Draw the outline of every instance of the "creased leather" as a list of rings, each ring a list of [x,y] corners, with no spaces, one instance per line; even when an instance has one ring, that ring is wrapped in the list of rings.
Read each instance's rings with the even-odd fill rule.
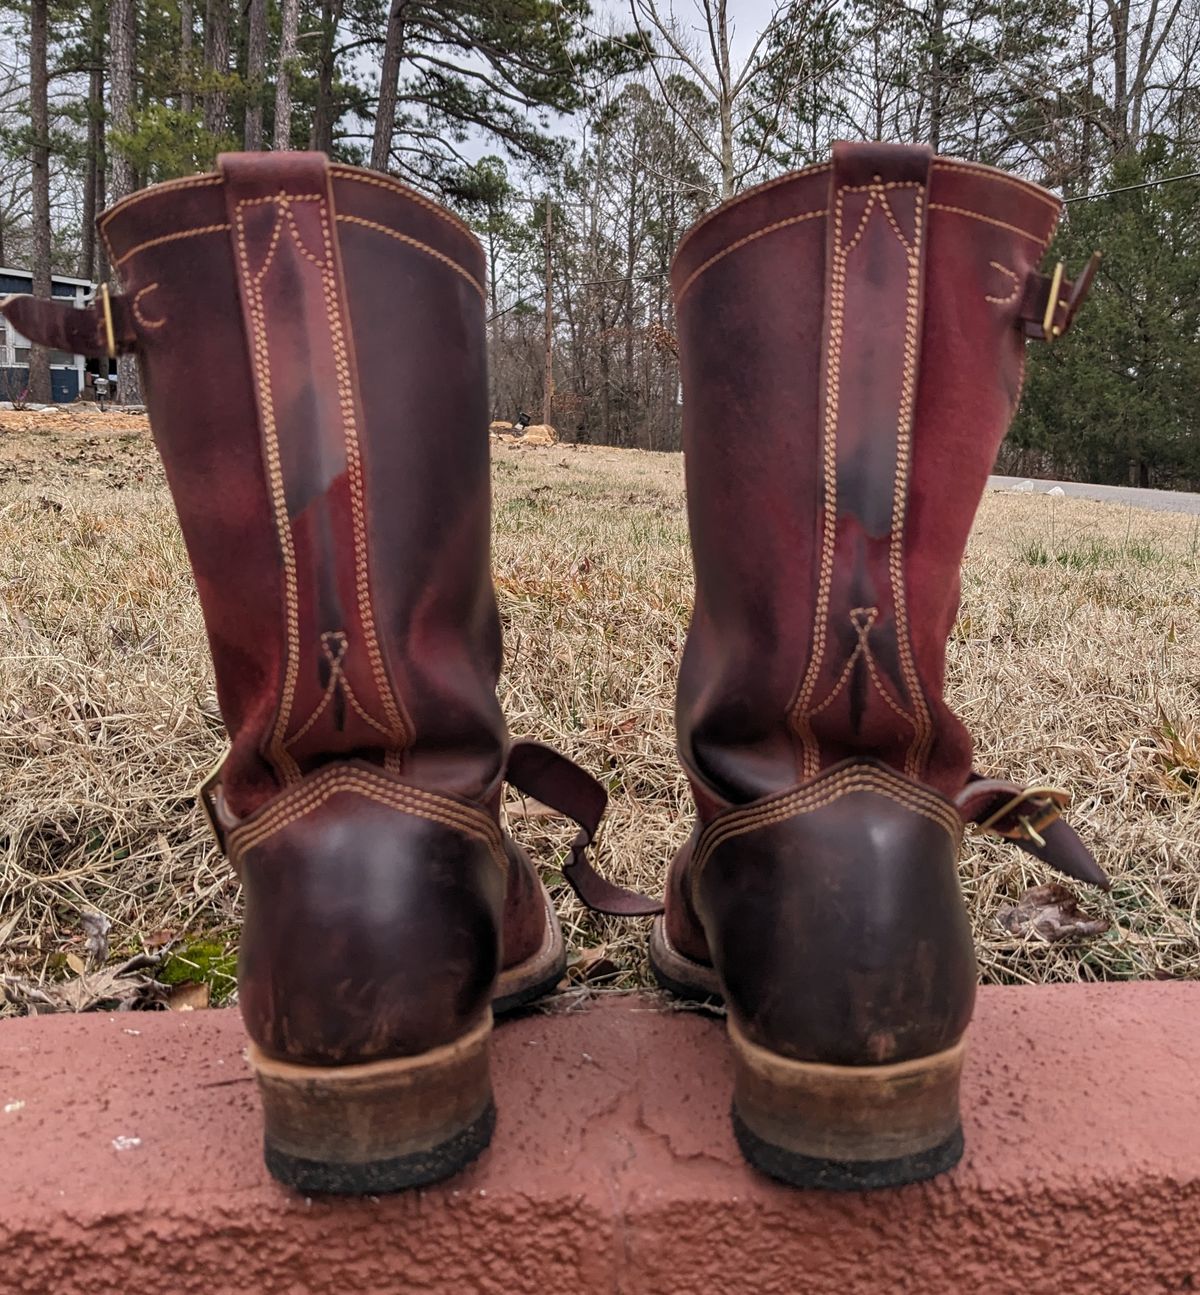
[[[887,1064],[937,1052],[957,1041],[970,1021],[977,976],[972,935],[954,870],[958,842],[939,825],[883,794],[862,791],[849,793],[813,810],[754,830],[718,846],[693,882],[693,891],[730,1010],[754,1042],[793,1059],[838,1064]]]
[[[243,852],[234,847],[246,899],[239,963],[239,1003],[250,1037],[268,1054],[296,1062],[325,1066],[416,1054],[455,1040],[487,1010],[499,961],[500,922],[505,896],[505,876],[487,842],[456,829],[388,807],[359,792],[339,792]]]

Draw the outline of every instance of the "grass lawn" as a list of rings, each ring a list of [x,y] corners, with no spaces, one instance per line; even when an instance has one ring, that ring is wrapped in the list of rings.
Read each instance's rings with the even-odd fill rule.
[[[0,413],[0,977],[0,1013],[128,1000],[161,1001],[155,981],[204,981],[220,1001],[232,991],[240,889],[195,811],[192,792],[224,745],[197,602],[169,498],[142,419]],[[963,571],[963,606],[949,651],[949,698],[976,736],[978,768],[1023,781],[1061,785],[1075,796],[1070,817],[1115,881],[1109,897],[1075,887],[1085,912],[1110,922],[1106,934],[1057,942],[1010,934],[997,919],[1001,907],[1054,876],[1015,849],[969,836],[960,867],[986,982],[1200,977],[1200,549],[1195,518],[1041,496],[994,494],[985,497]],[[610,449],[495,445],[495,573],[507,644],[501,695],[513,734],[551,741],[606,781],[612,798],[597,862],[613,878],[658,892],[671,851],[689,832],[690,796],[673,754],[673,686],[692,596],[680,457]],[[542,860],[575,949],[572,977],[596,989],[645,985],[644,923],[620,923],[581,912],[555,871],[572,831],[563,821],[527,815],[514,797],[509,826]]]

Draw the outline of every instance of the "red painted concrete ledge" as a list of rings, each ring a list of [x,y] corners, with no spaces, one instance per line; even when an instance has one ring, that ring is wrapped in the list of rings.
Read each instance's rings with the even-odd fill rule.
[[[0,1292],[38,1293],[395,1292],[504,1295],[866,1293],[1150,1293],[1200,1290],[1200,983],[986,989],[980,997],[965,1087],[967,1156],[956,1171],[935,1183],[859,1196],[798,1193],[757,1178],[739,1159],[727,1122],[730,1070],[722,1024],[633,996],[526,1017],[498,1029],[495,1071],[500,1120],[494,1145],[477,1166],[444,1187],[392,1198],[341,1202],[296,1198],[268,1181],[259,1158],[257,1113],[236,1013],[60,1017],[0,1024]]]

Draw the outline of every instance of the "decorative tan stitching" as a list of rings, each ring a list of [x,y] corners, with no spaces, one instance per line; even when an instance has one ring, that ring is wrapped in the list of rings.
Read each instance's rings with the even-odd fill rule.
[[[822,702],[807,713],[809,718],[820,714],[834,702],[847,683],[855,662],[860,659],[864,659],[871,679],[885,702],[915,733],[917,728],[914,718],[895,701],[877,669],[868,637],[870,630],[878,616],[878,608],[860,608],[851,609],[850,618],[858,636],[858,641],[834,687]],[[856,618],[861,615],[867,616],[865,623]]]
[[[865,658],[870,677],[883,701],[892,709],[894,713],[912,728],[915,736],[917,729],[917,725],[912,715],[901,706],[892,696],[879,672],[872,653],[868,650]]]
[[[763,193],[801,178],[814,175],[831,169],[832,165],[829,161],[806,167],[758,184],[727,200],[699,218],[684,234],[677,245],[672,261],[672,268],[679,259],[683,249],[696,233],[714,220],[728,211]]]
[[[854,649],[847,660],[842,672],[833,688],[823,701],[809,712],[810,717],[819,714],[831,705],[844,688],[856,662],[864,654],[865,640],[865,629],[854,621],[858,639]],[[868,610],[871,614],[867,629],[877,614],[877,608],[853,610],[857,611]],[[854,611],[850,615],[853,622]]]
[[[472,242],[482,250],[482,245],[467,223],[450,211],[394,178],[380,175],[370,175],[350,167],[333,165],[329,168],[333,174],[350,181],[382,188],[405,198],[435,215],[459,231],[468,235]]]
[[[357,415],[348,350],[342,325],[336,268],[337,262],[332,233],[334,225],[329,218],[330,208],[322,201],[321,224],[325,253],[325,268],[322,273],[328,319],[331,331],[342,413],[351,499],[359,618],[378,695],[395,741],[404,746],[412,725],[401,714],[385,668],[375,626],[369,575],[363,475],[357,428]],[[346,695],[356,710],[365,717],[349,688]]]
[[[254,204],[254,200],[241,200],[236,209],[236,244],[252,327],[251,356],[260,392],[264,445],[274,522],[283,560],[287,648],[284,684],[268,751],[286,784],[300,779],[299,766],[286,749],[285,738],[298,677],[299,629],[298,573],[282,475],[263,312],[260,280],[251,272],[246,244],[243,207]]]
[[[378,222],[339,212],[337,220],[362,226],[384,234],[424,253],[451,268],[469,282],[486,303],[486,290],[476,277],[452,258],[422,242]]]
[[[146,329],[152,330],[162,327],[167,322],[164,317],[157,320],[148,319],[143,313],[140,305],[142,297],[159,288],[160,284],[156,282],[148,285],[139,290],[133,297],[131,307],[136,320]]]
[[[349,646],[349,639],[343,630],[323,632],[320,637],[322,650],[330,664],[330,679],[319,703],[306,722],[284,744],[290,749],[308,732],[325,710],[338,688],[354,710],[367,724],[385,737],[390,738],[396,736],[376,720],[361,705],[343,668],[342,663]],[[337,645],[336,655],[330,646],[331,641]]]
[[[730,812],[715,820],[702,833],[693,856],[692,881],[694,886],[705,863],[720,846],[741,835],[821,808],[847,795],[859,792],[872,792],[923,816],[943,828],[957,846],[962,836],[963,820],[956,808],[934,793],[908,783],[882,769],[858,766],[830,775],[815,786],[806,786],[771,800]]]
[[[695,269],[676,293],[675,298],[677,307],[696,279],[714,264],[733,252],[766,235],[781,229],[815,218],[827,216],[828,212],[826,208],[804,213],[772,223],[732,243],[708,259]]]
[[[227,223],[222,223],[196,227],[156,237],[139,244],[125,252],[115,259],[114,264],[119,267],[124,264],[136,254],[152,247],[191,237],[214,233],[228,232],[231,226]],[[106,235],[105,240],[111,254],[113,250]]]
[[[981,221],[1017,234],[1039,244],[1044,248],[1050,240],[1008,223],[971,210],[945,204],[929,202],[928,209],[941,211],[962,216]]]
[[[915,401],[916,346],[920,299],[919,271],[923,229],[921,203],[925,186],[901,181],[876,181],[862,186],[841,186],[835,195],[834,260],[830,288],[830,337],[826,365],[823,473],[825,490],[825,511],[813,650],[802,686],[791,711],[804,747],[804,776],[816,777],[820,761],[819,748],[810,719],[826,707],[840,689],[840,684],[818,708],[812,709],[813,696],[826,651],[836,535],[836,448],[845,303],[845,282],[849,256],[861,240],[877,204],[907,256],[906,323],[901,399],[898,415],[889,568],[902,672],[914,713],[910,715],[896,703],[885,688],[869,648],[866,655],[870,676],[885,703],[913,728],[913,738],[905,759],[905,772],[914,777],[921,771],[933,735],[932,722],[917,673],[908,629],[903,568],[904,523],[910,460],[911,423]],[[896,189],[916,190],[914,242],[910,245],[888,200],[888,191]],[[843,243],[842,226],[845,193],[871,193],[849,243]],[[860,634],[859,652],[869,625]]]
[[[257,817],[230,832],[227,845],[230,858],[236,860],[275,834],[319,807],[338,794],[356,794],[382,805],[449,827],[486,844],[494,862],[506,875],[508,867],[499,828],[487,815],[455,801],[374,775],[362,769],[335,767],[330,773],[295,789],[273,803]]]
[[[100,226],[102,231],[117,214],[139,204],[144,201],[165,192],[220,184],[223,178],[220,174],[211,173],[195,177],[188,177],[160,183],[131,195],[115,204],[101,219]]]
[[[915,409],[917,352],[921,299],[921,252],[924,234],[922,203],[926,196],[925,185],[914,185],[914,242],[910,247],[893,217],[891,223],[906,252],[907,275],[905,340],[901,403],[897,421],[896,464],[894,483],[892,531],[889,562],[898,643],[905,682],[916,718],[913,743],[906,757],[906,772],[916,778],[922,773],[933,737],[932,721],[916,667],[908,624],[903,565],[903,549],[910,464],[912,427]],[[881,202],[892,214],[884,196]]]
[[[322,649],[330,663],[330,677],[321,699],[309,718],[285,743],[289,748],[301,739],[311,728],[324,711],[335,692],[342,677],[341,661],[348,646],[348,641],[342,630],[334,633],[323,633],[321,637]],[[333,638],[340,640],[336,657],[330,649],[327,640]]]
[[[958,171],[981,176],[994,182],[1006,184],[1050,206],[1057,212],[1061,206],[1060,200],[1033,183],[1009,175],[1002,171],[985,165],[968,163],[952,159],[938,159],[933,164],[933,170],[950,171]]]
[[[1003,306],[1008,305],[1015,301],[1020,292],[1021,286],[1019,276],[1013,271],[999,262],[993,260],[989,262],[990,267],[996,269],[1009,277],[1013,285],[1011,291],[1007,297],[1000,297],[985,293],[985,301]]]
[[[808,719],[808,712],[825,652],[828,608],[832,582],[833,552],[836,535],[836,432],[845,300],[844,293],[845,256],[841,235],[844,206],[844,187],[835,192],[832,239],[833,261],[830,276],[830,329],[824,364],[825,409],[822,466],[824,502],[824,517],[816,608],[814,617],[813,648],[800,690],[791,710],[792,719],[797,728],[803,744],[803,777],[812,779],[819,770],[819,750]]]

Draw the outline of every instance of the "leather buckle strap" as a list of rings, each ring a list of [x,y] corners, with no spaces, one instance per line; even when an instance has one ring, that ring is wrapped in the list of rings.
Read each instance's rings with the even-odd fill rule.
[[[1047,787],[1023,788],[1007,780],[987,778],[972,772],[967,784],[954,800],[965,822],[973,824],[978,832],[1006,839],[1063,874],[1106,890],[1110,888],[1110,880],[1078,835],[1060,816],[1071,800],[1067,792]]]
[[[1027,337],[1051,342],[1064,335],[1069,329],[1077,312],[1089,294],[1094,277],[1101,260],[1101,253],[1094,252],[1080,274],[1073,280],[1066,279],[1064,263],[1059,260],[1050,276],[1034,270],[1027,279],[1019,313],[1022,330]]]
[[[110,294],[106,285],[101,284],[94,301],[81,308],[66,304],[61,300],[37,298],[27,295],[14,295],[0,298],[0,311],[24,337],[36,344],[93,358],[111,358],[137,350],[137,333],[130,299],[120,294]]]
[[[594,838],[607,803],[607,792],[599,782],[576,764],[548,746],[530,740],[520,740],[510,747],[505,773],[506,780],[520,792],[536,799],[572,819],[580,829],[572,843],[568,860],[561,869],[563,876],[582,903],[591,910],[612,916],[629,917],[653,916],[663,911],[663,903],[606,880],[594,869],[587,856],[587,850]]]

